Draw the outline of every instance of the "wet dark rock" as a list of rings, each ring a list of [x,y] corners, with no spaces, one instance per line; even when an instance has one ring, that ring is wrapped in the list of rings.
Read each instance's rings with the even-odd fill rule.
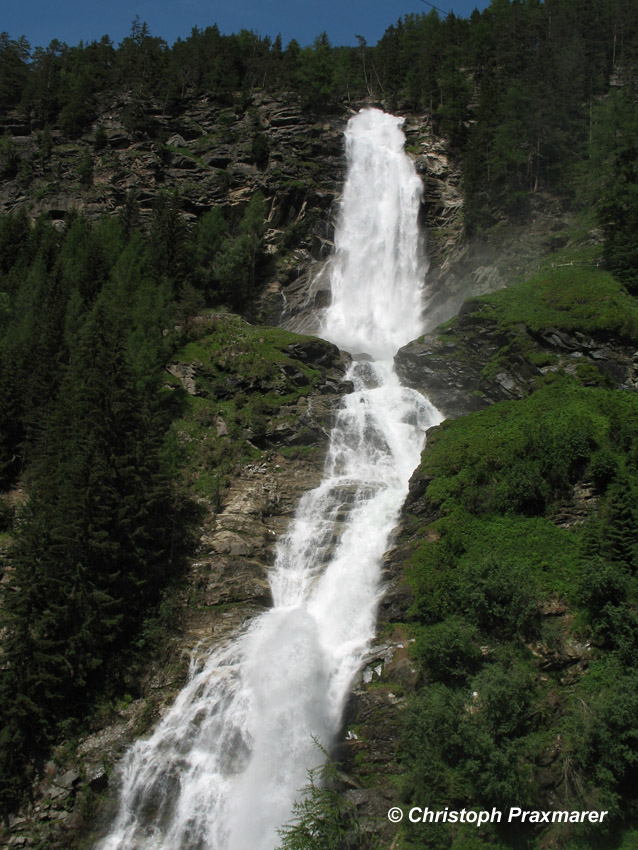
[[[85,768],[85,780],[89,788],[96,793],[100,793],[108,787],[109,778],[108,773],[102,763],[97,763],[95,764],[88,764]]]
[[[340,353],[338,348],[333,344],[321,339],[313,339],[307,341],[292,343],[287,349],[290,355],[304,363],[311,364],[315,366],[319,365],[326,366],[333,366],[340,361]]]
[[[296,387],[301,387],[307,385],[307,379],[303,372],[297,367],[291,364],[284,364],[281,368],[281,370],[292,385]]]

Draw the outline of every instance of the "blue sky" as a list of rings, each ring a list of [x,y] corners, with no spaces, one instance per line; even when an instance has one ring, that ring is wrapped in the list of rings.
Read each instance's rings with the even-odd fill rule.
[[[217,23],[222,32],[228,34],[244,28],[273,37],[281,33],[284,45],[294,37],[303,45],[309,44],[324,29],[334,45],[354,44],[356,35],[361,35],[372,44],[376,43],[388,26],[405,14],[429,11],[430,7],[419,0],[132,0],[20,0],[3,0],[4,9],[0,13],[0,31],[7,31],[13,39],[25,34],[32,46],[45,46],[55,37],[70,44],[97,39],[107,33],[117,44],[129,32],[132,19],[137,14],[149,24],[152,34],[163,37],[172,44],[178,36],[186,37],[194,25],[203,27]],[[458,15],[468,16],[475,6],[481,9],[488,5],[488,0],[437,0],[436,5],[445,12],[452,10]]]

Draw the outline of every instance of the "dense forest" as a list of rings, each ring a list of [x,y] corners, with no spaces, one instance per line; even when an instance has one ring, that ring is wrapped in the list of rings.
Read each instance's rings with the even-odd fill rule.
[[[33,221],[26,206],[0,218],[0,485],[5,491],[19,483],[30,497],[18,511],[0,502],[0,530],[9,552],[2,588],[2,651],[0,669],[0,810],[5,816],[23,800],[54,743],[79,731],[101,694],[122,690],[120,669],[149,653],[141,631],[189,553],[189,528],[197,512],[179,474],[185,458],[171,428],[184,400],[163,385],[163,372],[173,353],[198,334],[195,317],[206,308],[248,311],[268,277],[269,261],[263,248],[268,202],[259,192],[231,215],[216,205],[194,222],[183,219],[177,194],[160,194],[149,219],[142,219],[133,191],[115,214],[94,220],[73,212],[59,229],[44,215]],[[415,600],[407,618],[422,679],[408,703],[400,748],[402,801],[423,806],[425,796],[452,807],[538,804],[538,756],[558,734],[567,738],[563,797],[612,812],[610,832],[553,837],[556,848],[633,847],[637,833],[624,831],[636,820],[637,553],[638,415],[634,395],[617,391],[584,368],[578,376],[550,376],[523,402],[504,402],[438,430],[418,473],[427,479],[436,543],[418,515],[408,517],[417,542],[409,571]],[[558,327],[575,303],[597,314],[577,317],[571,329],[636,345],[638,336],[638,6],[631,0],[495,0],[466,19],[432,13],[403,16],[375,46],[333,47],[323,33],[308,48],[244,31],[225,37],[212,25],[170,46],[136,18],[127,39],[69,46],[58,41],[32,49],[26,38],[0,34],[0,114],[18,116],[36,136],[43,161],[51,156],[52,130],[71,141],[91,131],[95,151],[106,145],[100,110],[110,92],[128,91],[125,124],[133,137],[156,138],[153,107],[175,115],[196,95],[248,109],[255,92],[269,91],[298,101],[309,114],[324,116],[366,102],[427,115],[462,166],[465,235],[479,241],[503,222],[526,223],[548,202],[592,218],[601,240],[585,257],[606,269],[546,277],[475,306],[510,335],[522,323],[532,327],[555,289],[569,296],[544,322]],[[560,597],[575,613],[574,631],[596,649],[592,673],[577,684],[539,677],[528,647],[535,641],[558,645],[561,638],[539,615],[539,598]],[[457,834],[447,829],[406,831],[404,847],[467,850],[536,847],[534,835]],[[577,535],[558,529],[549,517],[556,502],[579,481],[591,482],[599,504]],[[0,140],[0,178],[28,187],[33,170],[8,132]],[[268,162],[268,140],[257,124],[251,140],[254,162]],[[467,710],[467,693],[481,693],[484,711]],[[80,181],[92,182],[90,155]]]

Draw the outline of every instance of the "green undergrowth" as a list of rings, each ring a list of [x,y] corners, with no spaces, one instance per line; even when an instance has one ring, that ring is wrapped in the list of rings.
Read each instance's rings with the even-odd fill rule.
[[[411,508],[409,527],[415,542],[407,573],[414,596],[409,618],[419,682],[404,711],[399,758],[402,768],[400,797],[405,807],[508,809],[509,805],[541,810],[606,810],[608,824],[531,827],[485,825],[468,845],[461,829],[445,823],[433,828],[403,822],[402,848],[538,848],[551,845],[571,850],[628,847],[628,830],[638,815],[633,789],[638,778],[638,578],[638,398],[633,393],[581,386],[577,380],[563,377],[543,386],[525,400],[500,403],[432,430],[418,472],[423,494]]]
[[[562,497],[583,473],[592,459],[604,451],[617,466],[625,456],[623,450],[638,426],[638,403],[634,394],[582,386],[570,377],[558,377],[541,387],[529,397],[519,402],[500,402],[468,417],[447,422],[431,433],[419,470],[421,476],[434,479],[428,486],[428,499],[446,513],[457,504],[482,514],[500,511],[537,515],[545,511],[553,501]]]
[[[296,334],[279,328],[251,325],[239,317],[229,314],[212,315],[204,326],[204,333],[196,340],[188,343],[175,354],[174,360],[182,362],[199,361],[210,368],[213,376],[233,374],[248,380],[276,380],[280,366],[295,366],[307,377],[309,386],[320,376],[319,370],[297,360],[287,352],[288,346],[298,343],[317,343],[316,338]],[[284,385],[285,381],[280,380],[279,384]]]
[[[435,621],[441,613],[455,610],[457,591],[471,584],[477,585],[490,573],[495,576],[499,564],[506,563],[508,568],[502,577],[503,581],[513,579],[509,591],[511,600],[519,588],[531,581],[541,595],[559,594],[572,599],[580,561],[579,542],[577,535],[560,528],[543,517],[524,517],[514,514],[478,518],[460,508],[438,521],[434,526],[446,541],[443,547],[436,543],[427,543],[421,546],[413,558],[412,576],[414,581],[427,587],[429,592],[419,599],[418,611],[421,618]],[[448,556],[449,547],[456,547],[455,573],[439,585],[439,560]],[[476,600],[465,600],[465,607],[471,607]]]

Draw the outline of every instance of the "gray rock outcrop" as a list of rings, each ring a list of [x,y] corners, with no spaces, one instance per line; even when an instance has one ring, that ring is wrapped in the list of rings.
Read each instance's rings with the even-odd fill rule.
[[[523,323],[510,331],[476,312],[476,302],[467,301],[453,325],[444,327],[404,346],[395,357],[396,369],[403,383],[425,393],[447,418],[454,418],[480,409],[497,401],[523,398],[532,391],[538,378],[550,372],[564,371],[573,375],[582,364],[587,364],[600,376],[616,387],[635,389],[638,385],[638,352],[629,344],[602,338],[595,339],[580,332],[565,332],[549,326],[533,333]]]

